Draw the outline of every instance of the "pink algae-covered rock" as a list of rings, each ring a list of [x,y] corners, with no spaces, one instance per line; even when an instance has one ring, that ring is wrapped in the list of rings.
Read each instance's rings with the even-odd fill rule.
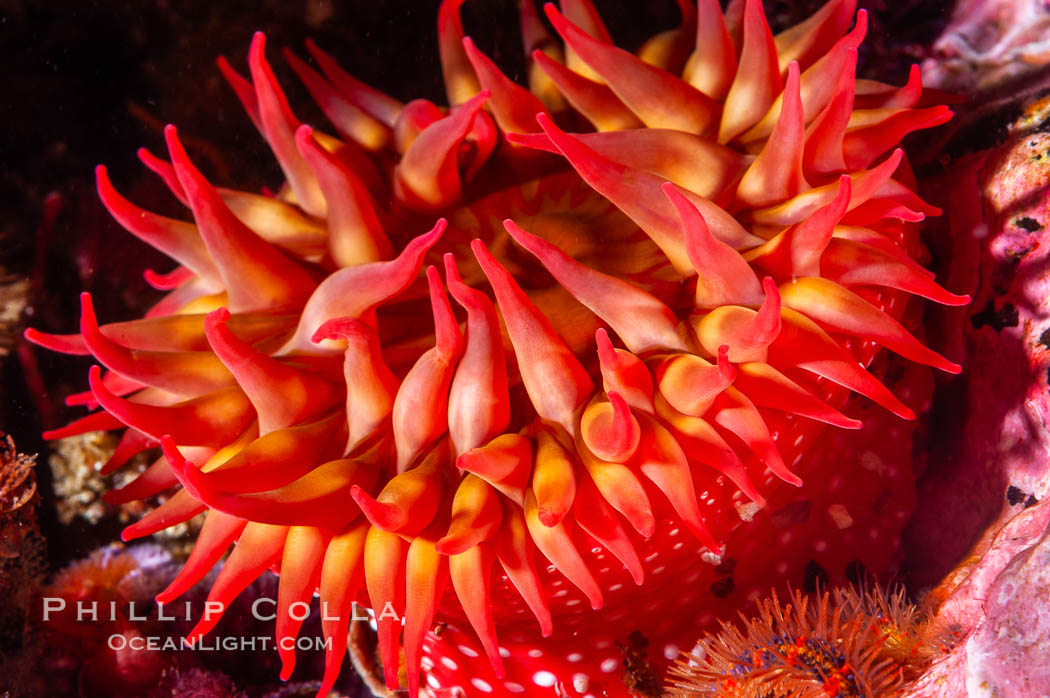
[[[930,182],[928,196],[948,211],[945,221],[933,231],[933,244],[947,270],[946,285],[973,293],[974,303],[963,312],[940,313],[933,334],[943,338],[945,354],[966,364],[965,378],[946,388],[938,419],[930,426],[934,448],[906,545],[915,586],[934,584],[958,559],[963,559],[927,598],[936,611],[935,627],[943,631],[944,654],[908,695],[917,696],[1050,696],[1050,558],[1050,503],[1044,501],[1050,490],[1050,374],[1050,135],[1044,131],[1050,111],[1045,99],[1032,104],[1010,128],[1006,142],[998,148],[961,158],[947,173]]]

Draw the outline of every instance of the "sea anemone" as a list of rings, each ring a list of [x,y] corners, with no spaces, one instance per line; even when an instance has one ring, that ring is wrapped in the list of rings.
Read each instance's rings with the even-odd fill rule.
[[[637,629],[658,648],[657,670],[695,628],[744,603],[772,580],[843,579],[853,565],[884,571],[914,502],[907,423],[928,400],[929,367],[960,370],[910,333],[909,293],[954,306],[968,299],[946,292],[921,265],[915,222],[938,211],[919,199],[899,142],[906,133],[950,119],[946,106],[924,107],[917,70],[902,88],[854,77],[867,17],[851,0],[831,0],[809,20],[773,36],[758,0],[681,2],[682,26],[651,38],[635,55],[616,47],[588,0],[544,6],[556,43],[532,1],[520,3],[523,42],[531,55],[527,88],[514,83],[462,33],[459,0],[444,0],[437,20],[448,108],[420,99],[404,104],[346,74],[318,45],[306,44],[315,64],[285,55],[339,136],[299,124],[266,61],[264,35],[255,34],[249,55],[250,81],[220,58],[220,67],[279,162],[288,184],[274,197],[214,187],[193,164],[172,125],[165,129],[170,162],[141,149],[140,158],[192,212],[192,223],[138,209],[114,189],[103,166],[97,169],[99,197],[120,224],[179,263],[172,272],[146,276],[165,295],[142,319],[101,325],[85,293],[79,335],[26,334],[51,350],[96,357],[88,391],[68,402],[100,408],[48,437],[128,426],[106,472],[159,443],[164,456],[110,499],[125,501],[183,487],[123,534],[136,539],[208,511],[193,554],[160,601],[170,601],[192,586],[236,543],[211,591],[210,600],[227,603],[265,570],[280,570],[277,638],[298,634],[295,607],[319,590],[330,644],[323,696],[342,662],[352,601],[359,598],[375,611],[387,684],[396,688],[402,646],[410,694],[458,689],[497,695],[624,695],[615,640]],[[884,348],[922,365],[892,366]],[[294,651],[281,649],[285,677],[293,671]],[[876,378],[892,369],[896,395]],[[195,627],[191,639],[211,630],[215,617]]]
[[[927,626],[921,622],[918,610],[905,599],[903,588],[891,594],[877,586],[863,592],[849,586],[820,594],[815,600],[796,590],[788,603],[781,603],[775,591],[759,604],[759,617],[748,618],[742,614],[740,627],[723,622],[721,633],[700,641],[694,651],[678,659],[669,671],[669,694],[673,698],[708,695],[749,697],[794,696],[801,698],[890,698],[901,695],[907,681],[914,678],[931,657],[926,638]]]

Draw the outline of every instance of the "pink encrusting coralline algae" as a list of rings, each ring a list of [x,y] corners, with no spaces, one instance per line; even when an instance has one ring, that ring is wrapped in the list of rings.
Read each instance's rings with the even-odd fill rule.
[[[340,669],[353,600],[375,610],[387,685],[397,688],[402,667],[410,695],[625,696],[632,681],[618,644],[636,629],[650,641],[655,674],[704,628],[778,583],[836,582],[857,571],[884,572],[896,558],[899,532],[915,504],[910,445],[914,416],[928,405],[933,369],[960,370],[914,337],[915,296],[954,306],[969,300],[942,289],[921,265],[916,223],[940,211],[919,199],[900,139],[951,118],[947,106],[924,106],[917,69],[901,88],[854,77],[867,17],[851,0],[833,0],[804,22],[773,36],[758,0],[681,2],[682,26],[654,36],[634,54],[616,47],[589,0],[567,0],[542,8],[558,42],[531,1],[520,4],[523,41],[531,55],[527,87],[514,83],[462,33],[458,0],[444,1],[437,19],[448,108],[420,99],[404,104],[348,75],[312,42],[312,65],[288,51],[284,55],[330,121],[335,137],[298,121],[269,68],[262,33],[253,37],[247,79],[220,58],[221,69],[280,164],[288,182],[274,198],[215,186],[195,167],[172,125],[165,130],[169,161],[142,150],[139,156],[189,209],[193,220],[171,219],[140,209],[113,189],[104,166],[96,171],[101,200],[122,225],[178,262],[173,272],[146,276],[165,295],[142,319],[101,325],[85,293],[79,335],[26,334],[32,341],[59,352],[95,356],[89,391],[68,398],[94,411],[48,437],[127,427],[106,473],[157,444],[164,456],[109,499],[119,503],[182,487],[123,535],[143,537],[206,511],[206,521],[183,572],[157,599],[170,602],[197,582],[233,547],[209,597],[225,604],[268,569],[280,570],[276,636],[295,637],[301,625],[289,611],[319,590],[330,646],[322,696]],[[294,667],[294,651],[281,649],[286,678]],[[192,640],[214,627],[214,616],[194,628]]]

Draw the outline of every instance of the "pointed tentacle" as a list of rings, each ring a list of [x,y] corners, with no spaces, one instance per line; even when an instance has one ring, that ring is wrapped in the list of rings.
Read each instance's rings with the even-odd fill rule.
[[[417,360],[403,380],[393,403],[392,418],[393,433],[397,452],[398,472],[404,472],[428,444],[447,432],[449,390],[459,357],[463,350],[463,339],[436,269],[432,265],[426,271],[436,335],[434,347],[428,350]]]
[[[471,245],[474,254],[493,288],[513,346],[522,378],[530,399],[541,417],[560,424],[570,433],[575,433],[575,413],[592,391],[593,384],[584,367],[566,346],[543,314],[537,309],[503,266],[499,264],[481,241],[476,239]]]
[[[89,382],[96,399],[105,410],[125,424],[157,439],[171,432],[179,444],[207,446],[218,448],[236,439],[249,425],[255,417],[250,401],[238,387],[231,387],[170,406],[159,406],[136,403],[120,398],[109,391],[100,379],[100,369],[94,365],[89,372]],[[116,428],[112,426],[101,426],[96,428]]]
[[[595,334],[597,351],[604,389],[607,393],[615,391],[634,409],[652,412],[654,387],[652,377],[649,370],[641,360],[631,352],[614,347],[604,328],[599,328]]]
[[[568,517],[554,526],[547,526],[540,522],[535,495],[529,490],[526,494],[524,510],[524,516],[529,535],[538,548],[557,569],[586,596],[594,610],[600,609],[603,604],[602,591],[573,543],[571,531],[574,526],[572,517]]]
[[[531,486],[537,505],[537,515],[540,522],[547,527],[555,526],[565,518],[574,502],[576,490],[575,465],[569,453],[546,427],[538,426],[536,430],[537,444],[536,455],[532,473]]]
[[[632,542],[616,514],[605,500],[589,477],[582,477],[573,509],[574,518],[580,528],[608,550],[621,562],[631,575],[636,585],[641,585],[644,581],[644,569]]]
[[[165,127],[165,137],[176,172],[189,201],[200,231],[211,257],[215,262],[234,311],[295,309],[302,306],[315,286],[314,280],[304,268],[262,239],[235,216],[216,191],[189,159],[178,137],[174,125]]]
[[[239,537],[236,545],[209,591],[203,617],[185,637],[184,642],[189,646],[197,643],[214,628],[234,598],[280,558],[288,531],[288,526],[276,526],[249,521]]]
[[[316,287],[303,309],[294,336],[276,353],[283,355],[297,352],[316,353],[320,350],[325,353],[343,352],[344,348],[337,342],[319,337],[320,347],[312,341],[317,330],[329,319],[347,317],[364,320],[367,313],[384,301],[404,291],[418,275],[425,254],[443,234],[447,225],[446,219],[439,219],[431,230],[415,238],[406,245],[398,257],[389,261],[366,264],[342,269],[330,275]]]
[[[235,336],[227,326],[230,315],[228,310],[221,308],[208,315],[205,321],[205,331],[213,351],[234,375],[238,384],[252,402],[258,416],[262,435],[309,419],[329,409],[343,397],[340,389],[321,377],[295,369],[255,349]]]
[[[346,651],[349,622],[354,615],[355,607],[354,597],[364,578],[363,555],[366,535],[369,528],[367,522],[361,521],[349,529],[334,536],[326,548],[322,564],[319,588],[322,614],[321,621],[322,632],[326,641],[324,673],[318,695],[326,695],[337,679]]]
[[[448,556],[449,575],[461,605],[470,623],[481,643],[497,678],[503,678],[505,674],[497,641],[491,601],[490,584],[491,570],[495,557],[495,551],[491,545],[483,543],[459,554]]]
[[[377,215],[375,201],[361,178],[335,156],[320,146],[313,137],[313,129],[305,124],[296,131],[295,138],[298,149],[315,174],[322,192],[327,202],[328,249],[333,261],[341,268],[387,259],[392,255],[392,248]]]
[[[780,287],[783,306],[799,311],[826,327],[837,331],[875,341],[905,358],[952,373],[959,373],[961,367],[926,347],[893,318],[849,290],[830,280],[814,277],[806,277]]]
[[[501,524],[503,511],[497,491],[483,479],[473,474],[468,474],[460,482],[452,502],[451,520],[446,534],[436,542],[436,551],[444,555],[454,555],[459,554],[487,540],[493,536]]]
[[[282,663],[280,675],[282,681],[287,681],[295,669],[295,657],[294,642],[305,619],[309,613],[309,602],[320,580],[324,556],[331,534],[315,527],[295,525],[289,528],[284,546],[280,568],[281,572],[276,609],[275,635],[278,654]]]
[[[367,491],[372,488],[355,486],[350,488],[350,494],[375,528],[408,536],[419,534],[431,523],[443,500],[446,484],[446,473],[445,446],[439,445],[428,454],[419,465],[398,474],[387,482],[378,496],[373,498]]]
[[[399,651],[401,624],[405,602],[405,565],[409,544],[398,535],[386,532],[373,526],[368,532],[364,548],[364,565],[367,590],[375,615],[379,634],[378,646],[384,671],[386,685],[391,690],[398,690]]]
[[[529,438],[516,434],[503,434],[485,445],[461,454],[456,461],[457,468],[477,476],[520,506],[523,502],[525,489],[528,485],[533,463],[533,444]]]
[[[316,178],[296,146],[294,135],[300,124],[294,115],[265,57],[265,34],[256,31],[252,38],[248,57],[251,76],[258,105],[261,130],[275,156],[298,203],[309,214],[316,217],[324,217],[326,210],[326,202]]]
[[[548,637],[553,629],[551,614],[544,597],[534,563],[534,545],[529,534],[522,509],[510,504],[504,506],[503,523],[496,537],[497,556],[508,577],[537,619],[543,637]]]
[[[454,256],[448,252],[444,257],[447,287],[454,300],[467,311],[465,349],[457,367],[449,390],[448,405],[448,421],[450,437],[457,455],[486,443],[504,431],[509,423],[510,415],[506,361],[496,308],[486,295],[464,284],[459,275]]]
[[[657,348],[685,350],[677,330],[677,318],[667,306],[651,294],[627,282],[581,265],[549,242],[521,228],[511,219],[505,219],[502,224],[513,239],[537,258],[566,290],[610,325],[632,352],[640,353]]]

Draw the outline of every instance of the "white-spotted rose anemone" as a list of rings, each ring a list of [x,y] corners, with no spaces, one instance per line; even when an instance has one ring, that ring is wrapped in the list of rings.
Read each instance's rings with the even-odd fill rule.
[[[127,427],[106,473],[158,443],[164,456],[108,500],[119,503],[182,487],[124,533],[130,540],[208,512],[194,551],[160,601],[171,601],[194,584],[233,546],[209,597],[227,603],[268,568],[280,571],[277,636],[295,637],[302,603],[319,592],[330,646],[322,696],[339,673],[352,600],[376,610],[386,681],[394,688],[404,666],[411,695],[627,695],[620,644],[635,629],[649,640],[656,672],[702,629],[780,581],[838,580],[861,566],[878,574],[892,562],[898,532],[914,506],[910,422],[928,401],[931,368],[960,370],[914,337],[910,294],[950,305],[968,301],[941,288],[920,264],[916,222],[936,211],[913,193],[914,179],[898,143],[905,134],[950,119],[947,106],[924,106],[917,70],[902,88],[854,77],[867,19],[852,0],[832,0],[804,23],[773,36],[758,0],[680,2],[682,26],[651,38],[635,55],[615,46],[589,0],[565,0],[543,8],[559,44],[530,0],[521,3],[521,28],[530,59],[527,87],[514,83],[462,33],[458,0],[444,0],[437,20],[448,108],[420,99],[404,104],[348,75],[316,45],[307,44],[314,63],[285,55],[327,117],[335,136],[299,123],[267,64],[262,33],[252,39],[248,80],[220,58],[220,67],[281,165],[288,183],[273,198],[215,186],[193,165],[172,125],[165,130],[170,162],[140,150],[141,159],[190,210],[192,222],[144,212],[114,190],[103,166],[96,171],[101,200],[123,227],[176,260],[174,272],[146,275],[165,295],[142,319],[100,325],[86,294],[78,335],[26,334],[41,346],[96,358],[88,391],[69,400],[99,410],[48,436]],[[282,648],[285,677],[292,672],[294,652]],[[214,627],[214,617],[196,626],[194,638]]]

